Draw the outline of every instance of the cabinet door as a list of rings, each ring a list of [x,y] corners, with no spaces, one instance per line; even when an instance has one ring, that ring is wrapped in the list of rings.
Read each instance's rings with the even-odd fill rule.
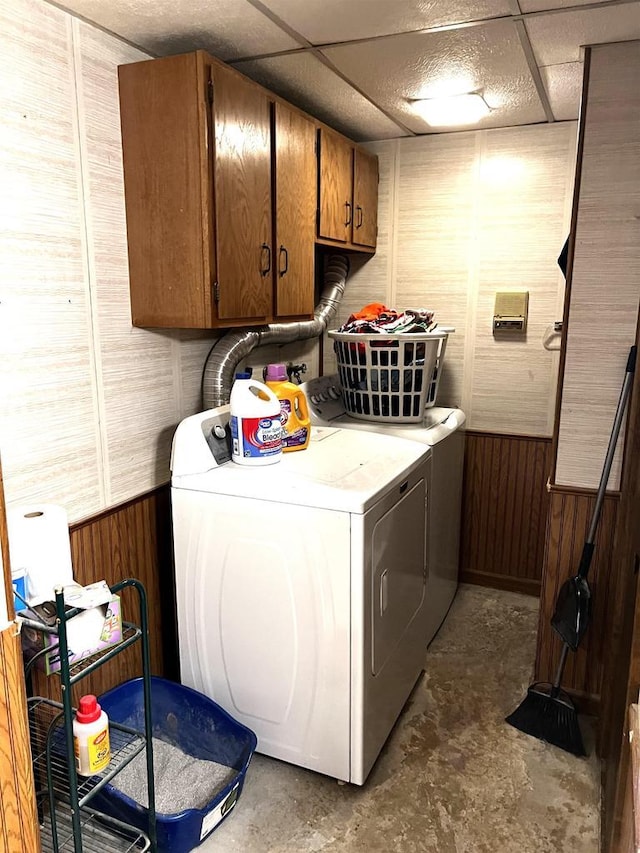
[[[203,216],[203,199],[209,199],[206,135],[206,85],[199,85],[199,66],[195,53],[120,66],[119,78],[132,320],[136,326],[197,328],[209,328],[212,324],[210,245],[209,221]]]
[[[272,275],[274,260],[272,251],[270,103],[265,93],[249,80],[245,81],[232,71],[216,65],[212,67],[212,105],[214,136],[214,197],[215,215],[218,317],[222,320],[267,320],[272,314]]]
[[[353,148],[342,139],[321,128],[320,135],[320,194],[319,237],[346,242],[351,241],[351,227],[353,216],[352,200]]]
[[[352,243],[375,247],[377,235],[377,206],[378,184],[378,158],[355,148],[354,153],[354,189],[353,232]]]
[[[275,190],[276,236],[274,247],[277,256],[276,283],[276,312],[279,317],[289,316],[312,315],[314,308],[314,260],[317,168],[315,149],[315,125],[302,115],[277,102],[274,106],[275,123]]]

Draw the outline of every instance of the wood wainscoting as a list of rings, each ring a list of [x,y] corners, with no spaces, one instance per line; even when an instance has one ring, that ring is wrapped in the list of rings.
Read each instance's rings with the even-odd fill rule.
[[[569,655],[562,686],[577,698],[581,712],[599,714],[604,660],[611,634],[616,592],[619,585],[619,571],[612,560],[619,493],[606,494],[595,540],[596,544],[589,577],[593,608],[590,627],[577,652]],[[562,642],[551,627],[550,623],[561,584],[577,572],[584,541],[587,535],[595,502],[595,492],[552,486],[551,501],[539,621],[535,674],[535,681],[552,681],[562,648]]]
[[[540,595],[549,497],[545,486],[551,469],[551,438],[507,435],[475,432],[470,430],[466,434],[461,537],[460,581],[536,595]]]
[[[0,815],[0,853],[36,853],[40,848],[38,821],[35,806],[35,794],[31,763],[21,641],[14,624],[0,633]]]
[[[147,592],[152,673],[175,679],[178,674],[174,586],[171,547],[170,489],[167,485],[70,526],[71,550],[75,581],[83,585],[104,579],[111,585],[124,578],[136,578],[142,582]],[[83,693],[91,692],[98,695],[123,681],[141,674],[141,644],[138,642],[74,687],[74,701]],[[33,675],[31,688],[32,694],[59,698],[59,681],[36,671]],[[123,616],[128,621],[138,622],[138,595],[133,589],[125,589],[122,594]]]
[[[37,816],[28,725],[21,639],[15,624],[11,624],[0,633],[0,853],[37,853],[40,849],[39,825]],[[8,618],[13,619],[13,592],[10,581],[10,561],[2,471],[0,463],[0,546],[7,599]]]

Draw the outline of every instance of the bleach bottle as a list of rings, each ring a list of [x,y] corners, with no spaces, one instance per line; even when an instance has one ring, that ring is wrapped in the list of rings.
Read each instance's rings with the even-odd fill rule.
[[[308,445],[311,431],[309,411],[306,397],[303,391],[296,385],[288,380],[285,364],[269,364],[266,368],[265,376],[267,385],[275,394],[279,401],[281,413],[282,433],[282,452],[287,452],[305,449]]]
[[[275,394],[264,384],[251,378],[250,373],[237,373],[230,395],[230,422],[232,442],[232,461],[242,465],[255,466],[271,464],[280,461],[282,448],[282,429],[280,415],[280,404]]]

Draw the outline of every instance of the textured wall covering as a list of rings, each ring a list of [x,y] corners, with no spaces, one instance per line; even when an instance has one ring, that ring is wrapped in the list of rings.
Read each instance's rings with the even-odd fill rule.
[[[572,277],[555,480],[558,484],[595,488],[598,483],[625,369],[629,348],[635,340],[640,294],[640,87],[640,41],[599,46],[592,49],[584,128],[584,146],[577,217],[575,230],[576,240]],[[614,489],[620,485],[621,440],[608,486]]]
[[[439,135],[369,145],[380,157],[380,185],[378,250],[375,257],[353,271],[340,319],[366,302],[379,299],[397,308],[424,306],[434,309],[439,323],[457,327],[449,340],[439,400],[443,405],[460,405],[468,415],[470,428],[491,432],[546,436],[552,433],[558,355],[542,348],[544,329],[560,317],[565,282],[555,262],[568,232],[575,160],[575,122],[554,125]],[[491,328],[495,291],[529,290],[529,324],[526,337],[494,338]],[[329,344],[325,357],[325,369],[331,370],[333,355]]]
[[[200,408],[200,374],[212,335],[133,329],[130,322],[125,221],[117,85],[117,65],[145,57],[141,52],[39,0],[2,0],[0,7],[0,72],[4,110],[0,168],[2,188],[0,207],[4,236],[1,252],[0,347],[3,380],[0,431],[8,503],[49,500],[64,505],[73,521],[167,481],[172,430],[182,417]]]
[[[72,522],[149,490],[167,480],[172,430],[182,417],[200,408],[200,381],[203,362],[214,335],[134,329],[130,324],[116,67],[144,56],[139,51],[39,0],[0,0],[0,69],[6,118],[0,154],[2,221],[6,236],[1,250],[0,355],[3,361],[0,432],[8,503],[47,500],[65,505]],[[441,402],[462,404],[472,428],[520,434],[547,434],[551,431],[545,402],[553,397],[555,357],[541,350],[541,329],[557,317],[556,302],[562,287],[554,261],[565,230],[567,187],[571,186],[574,124],[436,136],[372,144],[381,161],[378,251],[368,262],[354,257],[352,275],[337,324],[368,301],[379,299],[400,307],[428,303],[442,322],[455,324],[442,383]],[[527,342],[496,343],[488,332],[493,288],[527,287],[531,290],[531,325]],[[305,361],[312,376],[322,356],[311,343],[254,354],[248,361],[258,367],[272,359]],[[482,173],[488,161],[498,155],[521,162],[525,183],[487,184]],[[330,341],[324,344],[325,369],[330,371],[333,359]]]
[[[73,484],[73,500],[88,511],[100,507],[102,496],[99,429],[96,407],[97,390],[91,336],[91,302],[85,267],[85,238],[77,135],[71,18],[46,4],[27,1],[0,5],[0,74],[4,109],[1,156],[2,275],[0,307],[0,351],[3,387],[0,428],[7,499],[47,494],[61,499],[68,496],[67,483]]]

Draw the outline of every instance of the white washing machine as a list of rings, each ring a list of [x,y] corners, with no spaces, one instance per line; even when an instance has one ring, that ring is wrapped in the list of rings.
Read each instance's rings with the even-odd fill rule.
[[[230,461],[228,438],[228,405],[184,419],[175,433],[172,455],[172,502],[181,680],[211,698],[256,732],[259,752],[356,784],[362,785],[423,668],[425,640],[427,522],[431,451],[423,444],[378,434],[314,427],[307,450],[284,454],[277,464],[249,468]]]
[[[434,407],[425,409],[425,418],[419,423],[374,422],[356,419],[348,414],[343,403],[339,376],[332,375],[309,380],[300,386],[307,396],[312,424],[375,432],[414,440],[431,448],[432,454],[428,548],[427,608],[425,613],[427,644],[431,642],[445,618],[456,592],[458,584],[461,506],[464,454],[464,427],[467,418],[461,409]]]

